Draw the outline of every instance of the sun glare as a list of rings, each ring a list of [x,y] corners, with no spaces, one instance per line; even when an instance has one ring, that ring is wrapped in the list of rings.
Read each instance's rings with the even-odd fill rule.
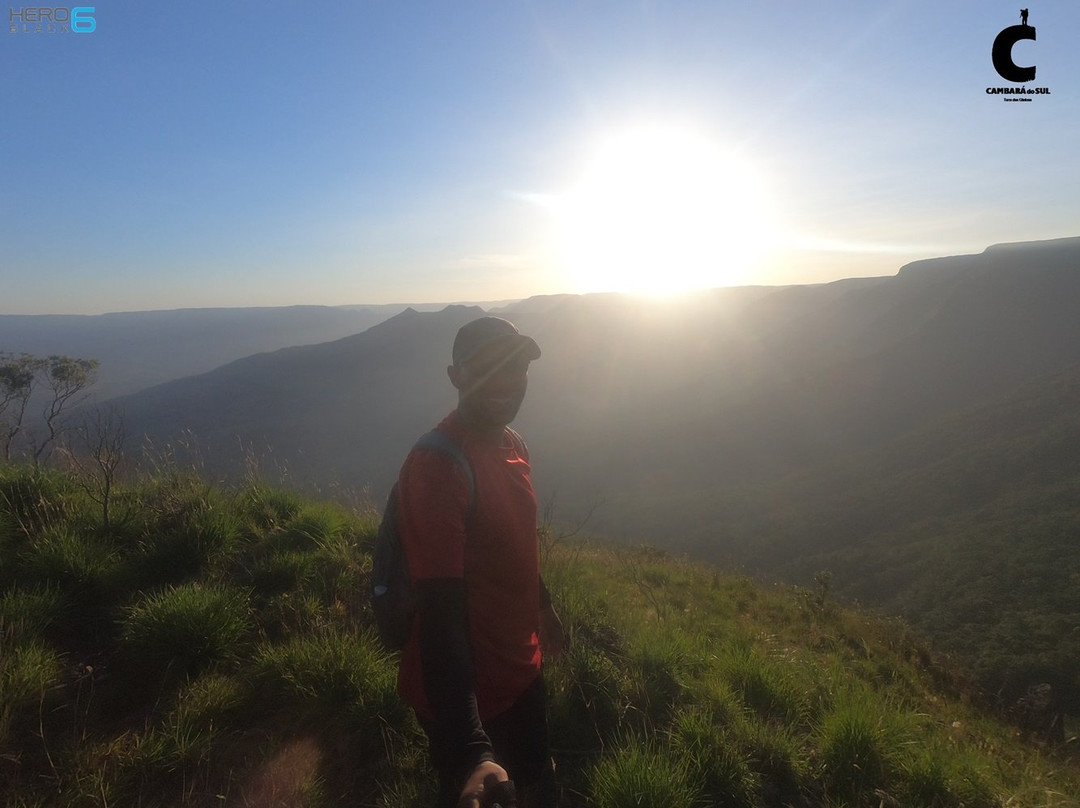
[[[658,295],[671,295],[699,289],[747,283],[770,241],[770,226],[761,182],[745,162],[692,132],[675,127],[641,127],[613,135],[601,144],[579,182],[557,202],[563,267],[580,292],[616,291]]]

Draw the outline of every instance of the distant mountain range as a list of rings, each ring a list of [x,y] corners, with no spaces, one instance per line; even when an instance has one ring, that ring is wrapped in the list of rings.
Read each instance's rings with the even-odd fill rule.
[[[541,487],[572,508],[599,497],[685,494],[735,482],[770,481],[802,468],[814,469],[895,440],[948,416],[1080,365],[1080,238],[991,247],[981,254],[910,263],[894,277],[856,279],[814,286],[721,288],[686,300],[658,301],[611,295],[538,297],[514,304],[502,311],[541,344],[544,355],[532,368],[530,393],[518,424],[532,443]],[[412,439],[454,406],[454,393],[444,374],[455,329],[483,312],[480,307],[452,306],[436,312],[405,311],[374,327],[338,340],[258,354],[121,399],[131,425],[163,442],[191,432],[224,469],[239,463],[238,446],[270,451],[301,478],[386,489]]]
[[[1054,654],[1080,656],[1080,548],[1080,238],[992,246],[980,254],[913,262],[891,277],[852,279],[822,285],[718,289],[680,300],[649,300],[616,295],[539,296],[499,309],[541,344],[543,355],[530,371],[530,391],[518,423],[531,448],[538,491],[561,522],[573,523],[591,513],[590,530],[626,541],[643,541],[802,583],[823,568],[831,571],[833,591],[893,609],[970,654],[987,677],[1008,678],[979,655],[980,642],[1035,676],[1057,682],[1080,703],[1080,674],[1063,674]],[[130,434],[148,434],[156,446],[197,444],[202,464],[221,474],[239,474],[253,463],[286,471],[290,483],[365,490],[376,503],[385,495],[411,443],[455,405],[455,394],[445,375],[454,332],[485,309],[453,305],[437,312],[408,309],[361,332],[319,344],[299,345],[237,359],[212,370],[119,398]],[[1017,635],[1038,638],[1029,648],[1007,649]],[[994,640],[1004,619],[1028,620]]]
[[[0,315],[0,351],[48,356],[54,354],[96,359],[102,364],[94,393],[103,398],[127,394],[173,379],[198,374],[247,355],[290,346],[326,342],[362,331],[404,310],[405,304],[337,307],[309,306],[186,309],[114,313],[98,315]]]

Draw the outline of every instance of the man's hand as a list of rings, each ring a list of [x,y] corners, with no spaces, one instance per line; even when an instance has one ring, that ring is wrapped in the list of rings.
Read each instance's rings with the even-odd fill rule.
[[[484,790],[495,783],[505,781],[509,779],[508,773],[496,763],[491,761],[486,761],[480,763],[473,771],[467,780],[462,790],[458,804],[458,808],[480,808],[482,802]]]
[[[548,657],[553,661],[557,660],[562,654],[565,646],[565,632],[561,621],[553,607],[550,605],[540,610],[540,625],[539,640],[544,657]]]

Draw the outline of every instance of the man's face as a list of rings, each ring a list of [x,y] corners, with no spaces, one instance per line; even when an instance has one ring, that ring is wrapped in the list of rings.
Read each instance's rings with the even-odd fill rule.
[[[473,422],[483,426],[504,427],[515,418],[522,403],[527,389],[529,360],[520,352],[508,354],[506,346],[496,343],[482,349],[462,366],[450,366],[449,371],[451,381],[459,392],[459,411]]]

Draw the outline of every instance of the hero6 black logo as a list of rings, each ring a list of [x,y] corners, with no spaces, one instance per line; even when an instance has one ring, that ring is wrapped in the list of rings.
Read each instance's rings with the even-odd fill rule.
[[[1028,25],[1028,9],[1021,9],[1021,24],[1008,27],[1001,31],[994,40],[992,51],[992,59],[995,70],[1005,80],[1016,83],[1022,83],[1034,80],[1036,76],[1036,66],[1023,67],[1016,65],[1012,56],[1012,51],[1015,44],[1022,40],[1036,40],[1036,27]]]

